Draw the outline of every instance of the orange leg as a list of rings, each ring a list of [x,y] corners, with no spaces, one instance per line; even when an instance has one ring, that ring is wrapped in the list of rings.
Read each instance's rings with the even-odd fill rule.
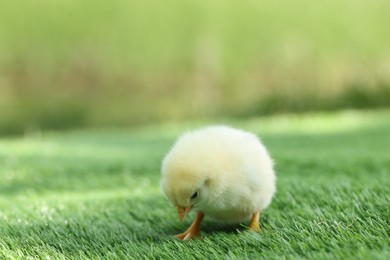
[[[259,232],[260,230],[260,212],[257,212],[253,213],[249,226],[249,229],[254,231]]]
[[[198,238],[202,238],[200,235],[200,225],[202,220],[204,216],[204,213],[200,212],[198,212],[194,221],[192,224],[184,233],[176,235],[176,237],[182,240],[191,240],[198,237]]]

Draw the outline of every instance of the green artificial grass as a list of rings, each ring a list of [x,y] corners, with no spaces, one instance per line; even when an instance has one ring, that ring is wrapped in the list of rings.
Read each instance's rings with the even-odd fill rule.
[[[0,138],[0,259],[89,259],[93,258],[116,259],[120,258],[139,259],[147,258],[164,259],[281,259],[309,258],[314,259],[390,259],[390,111],[372,112],[346,112],[331,114],[315,114],[300,116],[279,116],[241,121],[221,120],[231,125],[254,131],[260,135],[276,162],[278,192],[272,204],[261,216],[262,230],[260,234],[246,231],[245,223],[238,225],[228,225],[214,222],[206,217],[202,225],[202,233],[205,239],[186,242],[175,240],[173,235],[186,229],[193,218],[192,213],[183,224],[179,221],[175,208],[169,205],[159,188],[161,160],[179,133],[186,129],[205,124],[198,122],[159,125],[128,130],[91,130],[45,133],[24,137]]]

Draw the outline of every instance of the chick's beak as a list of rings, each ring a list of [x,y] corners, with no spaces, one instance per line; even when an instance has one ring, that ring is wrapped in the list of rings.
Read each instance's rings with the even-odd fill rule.
[[[177,206],[178,213],[180,221],[183,222],[186,216],[190,210],[192,206],[185,207]]]

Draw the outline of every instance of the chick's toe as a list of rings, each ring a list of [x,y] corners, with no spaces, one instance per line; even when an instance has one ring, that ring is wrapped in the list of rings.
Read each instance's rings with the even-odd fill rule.
[[[180,234],[176,235],[177,238],[183,240],[191,240],[197,238],[203,239],[203,238],[200,234],[200,225],[204,215],[203,213],[199,212],[197,214],[195,219],[191,226],[184,232]]]

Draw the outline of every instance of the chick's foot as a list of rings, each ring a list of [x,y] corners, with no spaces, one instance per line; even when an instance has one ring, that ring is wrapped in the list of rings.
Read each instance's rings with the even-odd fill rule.
[[[256,232],[260,232],[261,228],[260,227],[260,213],[258,212],[254,212],[256,213],[253,213],[249,226],[249,229]]]
[[[202,220],[204,216],[204,213],[199,212],[196,217],[194,221],[190,227],[183,233],[176,235],[177,238],[183,240],[188,241],[186,240],[191,240],[196,238],[203,239],[203,238],[200,234],[200,225]]]
[[[195,238],[204,239],[200,234],[200,231],[194,232],[189,232],[188,230],[183,233],[176,235],[177,238],[185,241],[190,240],[197,239]]]

